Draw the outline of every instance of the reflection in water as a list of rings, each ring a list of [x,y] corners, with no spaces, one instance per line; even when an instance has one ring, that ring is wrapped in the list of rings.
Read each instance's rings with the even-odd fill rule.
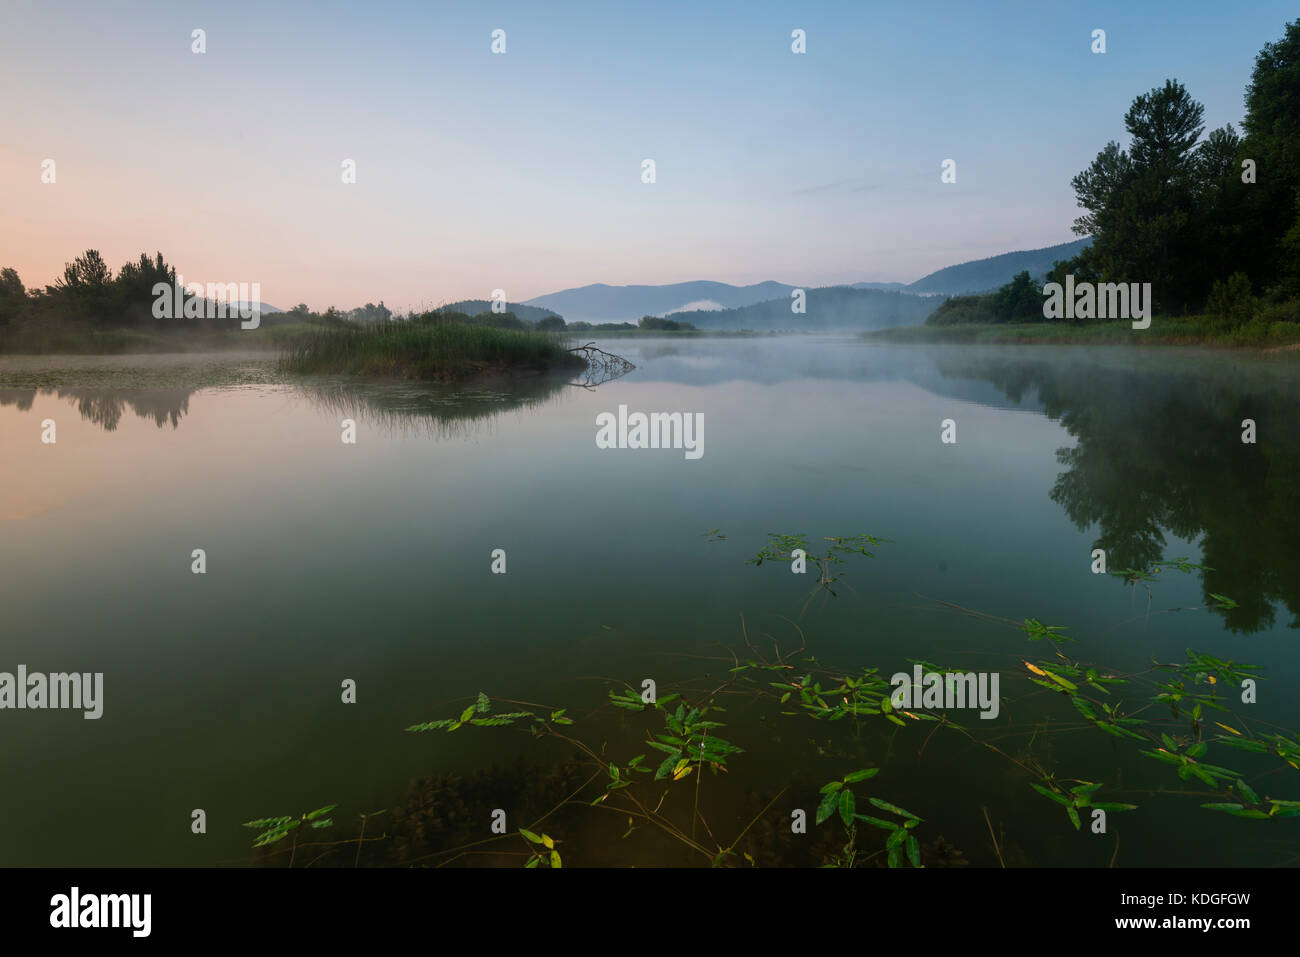
[[[332,415],[363,420],[388,432],[417,431],[440,438],[460,438],[472,434],[506,411],[531,409],[554,400],[574,384],[564,375],[509,379],[493,382],[477,382],[473,388],[345,380],[318,380],[298,384],[293,388],[316,408]]]
[[[1231,597],[1239,607],[1218,610],[1230,630],[1247,634],[1272,627],[1275,617],[1274,602],[1283,602],[1293,615],[1292,628],[1300,627],[1300,429],[1294,417],[1300,386],[1290,368],[1261,362],[1244,364],[1218,359],[1190,367],[1153,356],[1117,358],[1113,361],[1062,361],[1059,355],[1041,358],[971,353],[945,356],[937,364],[946,374],[987,380],[1015,401],[1035,391],[1047,415],[1060,421],[1078,445],[1056,451],[1064,467],[1050,494],[1080,530],[1098,526],[1095,546],[1106,550],[1108,570],[1143,569],[1166,557],[1166,533],[1201,545],[1201,582],[1205,604],[1214,608],[1210,593]],[[1244,419],[1257,423],[1259,444],[1242,443]]]
[[[451,386],[345,378],[315,378],[295,383],[294,387],[318,407],[333,413],[361,417],[390,431],[407,431],[413,427],[444,437],[465,434],[506,410],[534,408],[571,386],[590,389],[623,375],[635,367],[620,357],[591,348],[586,355],[589,365],[576,380],[563,374],[478,379],[471,385]],[[0,406],[14,406],[19,411],[30,411],[38,394],[55,396],[70,402],[84,420],[111,432],[116,430],[127,408],[143,419],[151,420],[160,428],[169,422],[174,430],[189,409],[189,400],[197,389],[0,388]]]
[[[168,423],[175,429],[189,409],[189,398],[196,390],[169,389],[137,390],[78,388],[59,388],[55,389],[0,389],[0,406],[13,405],[20,411],[30,410],[38,393],[68,400],[84,419],[109,431],[115,431],[126,409],[130,408],[140,418],[153,421],[159,428]]]

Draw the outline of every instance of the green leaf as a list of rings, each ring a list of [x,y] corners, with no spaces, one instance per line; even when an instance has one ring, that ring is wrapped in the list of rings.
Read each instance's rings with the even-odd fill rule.
[[[1170,764],[1177,765],[1182,764],[1177,756],[1166,751],[1141,751],[1139,753]]]
[[[1036,783],[1030,782],[1031,787],[1046,797],[1057,803],[1068,808],[1072,806],[1072,802],[1063,796]]]
[[[891,832],[897,830],[899,826],[892,822],[869,816],[856,813],[855,817],[859,820],[865,821],[874,826]],[[915,824],[915,821],[909,821],[908,824]]]
[[[895,805],[874,797],[869,799],[870,803],[880,809],[885,810],[903,817],[918,821],[922,821],[923,819]]]
[[[896,828],[888,837],[886,843],[886,849],[891,851],[903,844],[910,835],[908,831],[902,828]]]
[[[462,713],[459,719],[460,722],[463,723],[469,720],[475,712],[475,705],[469,705]]]
[[[491,707],[489,699],[484,692],[479,691],[475,707],[478,713],[485,714],[489,712]]]
[[[551,850],[550,855],[550,866],[554,869],[560,869],[562,865],[561,857],[557,850]]]
[[[293,818],[288,816],[281,816],[279,817],[258,819],[244,823],[242,826],[249,827],[266,828],[277,827],[293,820]]]
[[[1260,800],[1258,794],[1248,785],[1242,779],[1237,779],[1236,786],[1239,792],[1252,804],[1259,804]]]
[[[1043,669],[1049,677],[1058,684],[1069,690],[1077,690],[1077,685],[1063,678],[1051,671],[1046,669]]]
[[[921,862],[919,845],[915,837],[909,834],[906,843],[906,850],[908,858],[914,868],[921,868]]]
[[[844,777],[844,782],[849,784],[856,783],[871,778],[879,772],[879,768],[873,768],[869,769],[865,769],[853,772]]]
[[[815,822],[818,826],[826,820],[835,812],[839,799],[836,791],[830,791],[823,798],[817,810]]]
[[[530,842],[537,844],[543,844],[543,838],[531,831],[520,827],[519,831],[520,835]]]
[[[540,858],[534,856],[525,864],[525,868],[536,868],[540,862]]]
[[[1077,810],[1072,804],[1066,807],[1068,816],[1077,831],[1081,828],[1081,822]]]
[[[823,786],[819,791],[822,795],[832,792],[837,792],[844,786],[842,782],[838,781],[832,781]]]
[[[847,788],[840,792],[839,809],[840,815],[845,827],[848,828],[852,826],[855,810],[855,798],[853,792]]]

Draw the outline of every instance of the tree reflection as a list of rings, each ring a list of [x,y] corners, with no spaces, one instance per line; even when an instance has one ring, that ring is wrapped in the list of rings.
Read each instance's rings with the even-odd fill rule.
[[[1035,390],[1047,416],[1058,420],[1078,442],[1056,453],[1064,470],[1050,493],[1080,530],[1098,529],[1095,547],[1106,549],[1108,569],[1146,569],[1166,555],[1167,534],[1199,543],[1207,570],[1200,572],[1204,603],[1214,608],[1210,593],[1231,597],[1239,607],[1216,609],[1232,632],[1252,633],[1275,625],[1275,603],[1285,604],[1293,619],[1289,627],[1300,628],[1300,426],[1295,417],[1300,386],[1289,364],[1221,358],[1176,362],[1141,349],[1139,356],[1081,358],[955,355],[938,360],[947,374],[984,379],[1018,402]],[[1257,422],[1258,444],[1242,443],[1242,420]]]

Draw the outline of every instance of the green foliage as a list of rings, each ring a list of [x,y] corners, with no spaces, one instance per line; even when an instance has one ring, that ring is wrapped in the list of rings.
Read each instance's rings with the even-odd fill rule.
[[[518,832],[529,844],[538,846],[529,848],[529,856],[524,868],[535,868],[541,866],[557,869],[562,868],[562,859],[555,845],[561,842],[544,833],[538,834],[526,829],[520,828]]]
[[[1137,809],[1137,805],[1108,802],[1093,802],[1093,795],[1103,786],[1099,783],[1083,781],[1065,791],[1052,779],[1043,779],[1041,783],[1031,782],[1030,786],[1045,797],[1065,808],[1068,819],[1076,830],[1082,829],[1079,811],[1087,808],[1098,809],[1108,812],[1117,812]]]
[[[850,556],[859,555],[871,558],[875,554],[869,550],[882,544],[892,544],[891,540],[869,535],[859,535],[848,537],[826,537],[826,554],[818,556],[810,553],[807,536],[769,533],[769,540],[747,564],[761,565],[766,561],[791,562],[794,558],[793,552],[802,549],[807,560],[812,562],[819,571],[818,586],[824,588],[833,597],[836,593],[829,587],[839,580],[839,576],[832,574],[832,569],[842,564]]]
[[[639,329],[657,331],[698,331],[696,327],[689,322],[645,315],[638,323]]]
[[[244,823],[243,827],[261,829],[261,833],[256,837],[253,847],[261,847],[278,842],[303,825],[313,829],[322,829],[333,825],[333,821],[325,816],[339,805],[332,804],[309,812],[304,812],[297,817],[283,816],[257,819]]]
[[[581,365],[584,361],[572,355],[556,337],[529,329],[500,328],[466,323],[440,316],[431,321],[390,322],[364,326],[351,324],[319,329],[289,342],[280,362],[281,370],[295,374],[354,374],[432,380],[452,379],[491,369],[510,368],[543,368]]]
[[[1246,325],[1253,320],[1256,310],[1256,301],[1252,295],[1250,279],[1245,272],[1234,272],[1227,280],[1217,280],[1213,283],[1204,311],[1224,327],[1230,329],[1236,329]]]
[[[1078,260],[1105,281],[1150,282],[1161,311],[1182,314],[1204,303],[1206,314],[1223,330],[1248,328],[1259,308],[1250,288],[1269,289],[1283,283],[1289,296],[1300,296],[1300,257],[1293,255],[1291,230],[1300,244],[1300,86],[1300,22],[1288,23],[1284,37],[1260,51],[1246,96],[1247,112],[1240,137],[1231,125],[1210,132],[1202,141],[1204,109],[1175,79],[1135,98],[1124,118],[1130,141],[1127,150],[1111,141],[1072,182],[1079,206],[1086,211],[1073,224],[1076,234],[1093,236],[1093,243]],[[1242,182],[1243,164],[1249,160],[1257,171],[1254,182]]]
[[[410,726],[403,730],[410,732],[420,732],[436,730],[454,731],[466,724],[483,727],[499,727],[512,725],[522,719],[542,720],[531,712],[523,711],[491,715],[491,701],[485,693],[479,692],[475,702],[463,710],[457,718],[439,719]]]

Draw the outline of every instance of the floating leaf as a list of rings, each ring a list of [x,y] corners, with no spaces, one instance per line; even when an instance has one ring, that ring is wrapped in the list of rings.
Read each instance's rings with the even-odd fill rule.
[[[871,778],[879,772],[879,768],[873,768],[869,769],[865,769],[853,772],[843,778],[845,783],[856,783]]]
[[[1043,787],[1031,781],[1030,786],[1041,794],[1055,802],[1067,808],[1072,807],[1072,802],[1061,795],[1055,792]]]
[[[876,807],[885,810],[903,817],[918,821],[924,820],[923,819],[895,805],[874,797],[869,799],[870,803]]]

